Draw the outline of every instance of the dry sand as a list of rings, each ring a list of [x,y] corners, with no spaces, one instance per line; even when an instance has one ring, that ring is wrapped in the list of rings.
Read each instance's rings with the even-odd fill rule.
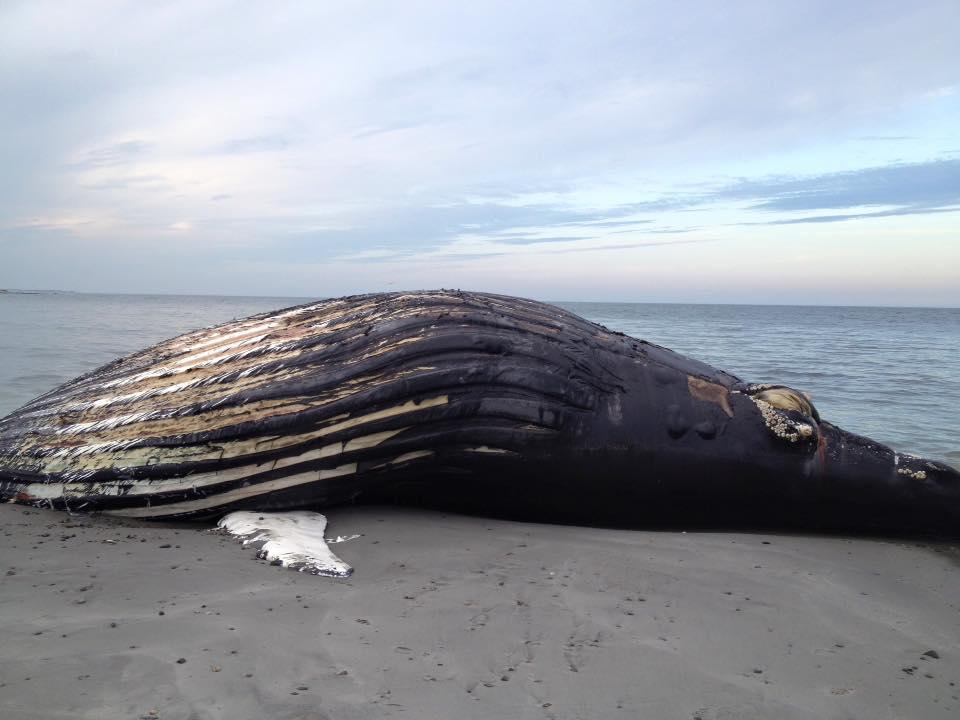
[[[362,533],[362,537],[332,548],[357,570],[349,581],[307,576],[259,562],[233,541],[192,526],[134,524],[0,505],[0,716],[5,720],[61,718],[212,718],[285,720],[295,718],[674,718],[712,720],[743,718],[957,718],[960,714],[960,568],[955,547],[897,541],[774,535],[627,531],[525,524],[385,507],[339,509],[329,513],[331,534]]]

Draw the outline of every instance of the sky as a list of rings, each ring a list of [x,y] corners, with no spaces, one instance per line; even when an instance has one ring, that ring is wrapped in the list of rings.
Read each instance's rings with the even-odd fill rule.
[[[325,297],[380,290],[456,287],[554,300],[960,306],[960,4],[957,0],[806,2],[349,2],[4,2],[0,2],[0,288]]]

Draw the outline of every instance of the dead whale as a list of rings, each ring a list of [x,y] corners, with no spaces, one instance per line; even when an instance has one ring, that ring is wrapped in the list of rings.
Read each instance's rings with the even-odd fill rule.
[[[192,332],[115,361],[46,393],[0,421],[0,498],[21,503],[156,519],[216,518],[237,510],[315,509],[348,501],[404,502],[536,520],[641,526],[666,525],[922,532],[955,536],[960,528],[960,474],[948,465],[903,454],[825,422],[805,395],[788,387],[749,384],[730,374],[648,342],[625,336],[541,302],[482,293],[436,291],[363,295],[311,303]]]

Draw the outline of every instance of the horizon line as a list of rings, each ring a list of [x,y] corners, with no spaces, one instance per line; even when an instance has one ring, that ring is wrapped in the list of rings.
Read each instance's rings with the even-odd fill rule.
[[[301,300],[314,301],[327,300],[354,295],[363,295],[398,292],[426,292],[440,290],[461,291],[461,288],[439,288],[411,290],[393,290],[352,293],[340,296],[324,296],[215,293],[137,292],[118,291],[106,292],[54,289],[30,289],[0,288],[0,295],[101,295],[155,297],[190,297]],[[728,302],[629,300],[601,300],[547,299],[529,298],[549,304],[595,304],[664,305],[755,307],[797,307],[842,308],[909,309],[944,310],[960,310],[960,305],[899,305],[865,304],[805,303]],[[462,290],[466,292],[488,292],[481,290]],[[486,293],[488,294],[510,296],[505,293]]]

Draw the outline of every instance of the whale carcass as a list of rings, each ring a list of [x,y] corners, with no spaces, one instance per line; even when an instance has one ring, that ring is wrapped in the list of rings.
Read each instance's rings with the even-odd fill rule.
[[[155,519],[212,518],[237,510],[314,509],[348,501],[405,502],[532,519],[604,524],[775,527],[920,531],[954,535],[960,527],[960,473],[944,464],[903,454],[823,421],[806,395],[784,386],[756,385],[656,345],[617,333],[548,304],[491,294],[435,291],[364,295],[314,302],[189,333],[113,362],[41,396],[0,421],[0,498],[23,503]]]

